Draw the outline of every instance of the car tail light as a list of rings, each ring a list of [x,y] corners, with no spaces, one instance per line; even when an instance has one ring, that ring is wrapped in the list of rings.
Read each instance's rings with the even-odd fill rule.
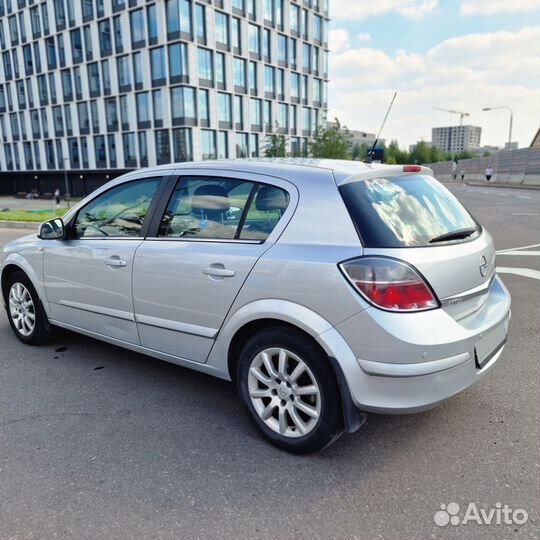
[[[432,309],[439,307],[439,303],[436,297],[426,282],[415,269],[406,263],[393,259],[381,257],[365,257],[346,261],[338,265],[353,287],[369,302],[380,309],[392,311],[420,311]]]
[[[422,167],[419,165],[404,165],[403,168],[403,172],[408,173],[415,173],[420,172],[422,171]]]

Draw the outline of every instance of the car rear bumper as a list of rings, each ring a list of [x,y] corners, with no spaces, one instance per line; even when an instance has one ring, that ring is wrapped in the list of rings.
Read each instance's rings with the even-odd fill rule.
[[[355,368],[346,360],[340,363],[346,377],[353,402],[361,410],[371,412],[402,414],[428,410],[479,381],[492,369],[504,350],[510,317],[510,296],[501,281],[496,277],[487,301],[479,311],[460,321],[456,321],[442,309],[416,314],[401,314],[378,312],[362,312],[336,327],[352,351],[356,361]]]

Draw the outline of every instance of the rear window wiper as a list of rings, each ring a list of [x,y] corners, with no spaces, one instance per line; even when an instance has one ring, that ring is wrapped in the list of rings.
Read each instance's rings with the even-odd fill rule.
[[[478,231],[474,226],[469,228],[465,228],[445,233],[430,240],[429,243],[434,243],[453,240],[466,238],[476,232]]]

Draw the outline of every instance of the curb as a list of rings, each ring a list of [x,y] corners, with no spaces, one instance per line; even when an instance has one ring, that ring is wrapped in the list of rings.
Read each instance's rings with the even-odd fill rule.
[[[41,223],[33,222],[7,221],[0,221],[0,228],[17,229],[37,230],[40,224]]]

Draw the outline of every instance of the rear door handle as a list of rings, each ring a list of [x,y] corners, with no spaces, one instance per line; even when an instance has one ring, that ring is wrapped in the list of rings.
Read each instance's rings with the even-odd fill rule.
[[[222,266],[216,266],[211,266],[206,268],[201,271],[208,276],[223,277],[232,277],[235,275],[235,271],[227,269]]]
[[[104,261],[105,265],[112,267],[126,267],[128,262],[117,257],[113,257],[115,256],[109,258]]]

